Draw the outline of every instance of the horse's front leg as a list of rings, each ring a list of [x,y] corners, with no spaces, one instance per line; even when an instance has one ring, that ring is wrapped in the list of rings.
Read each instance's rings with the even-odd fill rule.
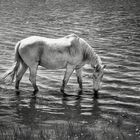
[[[61,89],[61,92],[64,92],[64,90],[68,82],[70,77],[72,74],[74,70],[75,66],[71,65],[68,64],[66,70],[63,81]]]
[[[77,68],[79,69],[76,69],[77,82],[78,82],[80,90],[84,89],[83,88],[82,83],[82,68]]]
[[[38,88],[36,84],[36,77],[38,64],[36,64],[34,65],[30,67],[29,66],[30,74],[29,79],[31,82],[34,89],[33,93],[36,94],[38,92]]]

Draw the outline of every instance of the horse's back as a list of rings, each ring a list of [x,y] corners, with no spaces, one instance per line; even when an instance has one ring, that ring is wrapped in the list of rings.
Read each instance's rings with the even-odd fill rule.
[[[38,36],[32,36],[24,39],[20,41],[19,53],[23,60],[30,64],[33,63],[37,63],[35,62],[42,63],[40,62],[46,63],[43,65],[47,65],[49,63],[67,61],[71,61],[75,59],[76,60],[80,55],[80,50],[78,42],[79,37],[73,34],[61,38],[55,39],[42,37]]]
[[[23,47],[31,46],[42,45],[46,45],[46,47],[51,47],[53,50],[53,47],[59,48],[59,47],[61,48],[69,46],[73,43],[79,38],[78,36],[74,34],[71,34],[64,37],[60,38],[53,39],[55,38],[49,38],[37,36],[31,36],[27,38],[23,39],[20,41]]]
[[[24,53],[32,51],[30,52],[32,53],[36,51],[37,51],[41,52],[38,50],[44,49],[42,50],[46,52],[50,51],[53,52],[51,51],[56,51],[60,52],[60,51],[62,52],[67,50],[69,54],[71,49],[71,51],[72,51],[76,49],[78,49],[79,46],[78,41],[78,36],[74,35],[76,34],[73,34],[66,36],[62,38],[55,39],[42,37],[38,36],[32,36],[24,39],[20,41],[20,45],[19,50],[21,54]]]

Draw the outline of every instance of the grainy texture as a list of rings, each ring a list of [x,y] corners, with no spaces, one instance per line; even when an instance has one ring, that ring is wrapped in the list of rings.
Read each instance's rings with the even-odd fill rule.
[[[102,89],[99,93],[99,99],[95,100],[91,97],[93,96],[92,87],[92,80],[88,76],[83,78],[83,94],[79,93],[75,73],[71,77],[66,93],[73,96],[63,98],[62,94],[59,90],[64,73],[64,70],[45,70],[40,67],[37,75],[37,83],[40,88],[40,91],[35,99],[31,97],[32,91],[32,87],[28,79],[29,76],[27,72],[22,80],[20,96],[16,96],[14,90],[14,86],[7,86],[1,82],[0,87],[0,120],[4,125],[9,126],[6,124],[23,126],[38,128],[37,126],[45,124],[50,126],[50,130],[51,132],[54,126],[49,122],[57,123],[55,122],[69,121],[81,123],[91,128],[96,128],[101,131],[103,127],[108,128],[108,124],[113,122],[113,128],[117,128],[117,126],[121,126],[121,129],[127,136],[139,138],[140,132],[140,51],[140,8],[139,0],[85,0],[23,0],[1,0],[0,3],[0,74],[3,74],[11,66],[14,59],[14,47],[17,41],[32,35],[37,35],[52,38],[58,38],[69,34],[74,33],[83,38],[90,44],[101,57],[104,64],[107,64],[107,66],[103,80],[103,85]],[[83,75],[92,74],[92,69],[85,65]],[[105,131],[112,133],[112,129],[108,129]]]

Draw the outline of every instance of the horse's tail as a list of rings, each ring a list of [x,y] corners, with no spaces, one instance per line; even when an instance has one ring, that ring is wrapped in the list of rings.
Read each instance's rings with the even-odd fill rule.
[[[21,58],[18,49],[19,51],[20,42],[18,42],[15,47],[15,61],[12,67],[6,72],[2,78],[2,82],[3,81],[7,83],[12,84],[13,81],[15,76],[16,75],[18,70],[20,66],[20,64],[22,61],[22,59]]]

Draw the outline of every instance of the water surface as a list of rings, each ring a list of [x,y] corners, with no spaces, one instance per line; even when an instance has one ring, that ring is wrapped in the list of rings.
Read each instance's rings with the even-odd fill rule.
[[[123,129],[129,134],[140,135],[137,131],[140,129],[140,31],[140,5],[138,0],[103,0],[66,0],[23,0],[0,0],[0,75],[4,73],[11,66],[14,59],[14,47],[17,41],[26,37],[33,35],[37,35],[52,38],[58,38],[69,34],[74,33],[83,38],[90,44],[101,57],[103,62],[107,66],[103,80],[103,86],[99,93],[99,99],[93,99],[92,80],[87,77],[83,77],[84,90],[82,94],[79,94],[75,73],[72,75],[65,93],[73,96],[63,98],[60,88],[64,73],[64,70],[46,70],[40,66],[37,75],[37,83],[40,89],[40,91],[36,97],[32,97],[32,87],[28,79],[28,72],[25,74],[20,86],[21,91],[19,96],[16,95],[14,91],[14,85],[8,86],[1,83],[0,86],[0,121],[6,125],[18,125],[31,127],[32,126],[36,127],[41,125],[42,127],[46,124],[63,123],[70,121],[78,123],[83,123],[91,128],[99,125],[106,125],[106,123],[112,121],[116,123],[120,121],[122,129]],[[85,66],[82,74],[91,74],[91,69],[89,66]]]

